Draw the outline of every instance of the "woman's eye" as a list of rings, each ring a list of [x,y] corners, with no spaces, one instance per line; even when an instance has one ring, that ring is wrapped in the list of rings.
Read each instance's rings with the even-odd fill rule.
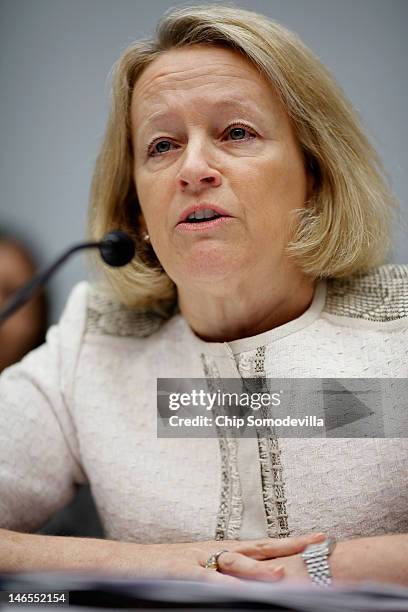
[[[171,144],[170,140],[158,140],[160,141],[153,144],[155,145],[152,145],[152,152],[161,154],[162,153],[167,153],[168,150],[167,145],[171,145]]]
[[[240,125],[232,125],[227,128],[226,134],[231,136],[231,139],[236,141],[245,140],[247,139],[245,135],[246,133],[251,137],[255,137],[255,133],[250,129],[244,126]],[[164,139],[152,143],[148,148],[148,154],[150,157],[159,156],[168,152],[173,143],[169,140],[164,140]]]
[[[160,154],[166,153],[169,149],[169,145],[172,143],[168,140],[162,140],[152,144],[150,149],[149,150],[149,155],[153,157],[155,153]]]
[[[227,128],[227,132],[226,133],[230,135],[232,140],[242,140],[246,139],[245,134],[246,133],[250,135],[250,137],[254,137],[256,135],[255,134],[252,130],[245,126],[241,125],[232,125]]]
[[[246,130],[243,128],[234,128],[230,130],[231,138],[234,140],[244,138],[245,132]]]

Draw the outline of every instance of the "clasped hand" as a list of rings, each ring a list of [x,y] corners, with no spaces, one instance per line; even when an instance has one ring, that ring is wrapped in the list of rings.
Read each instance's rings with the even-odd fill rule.
[[[159,544],[145,546],[144,567],[150,575],[154,574],[163,577],[175,577],[187,579],[211,581],[236,584],[237,578],[270,581],[278,581],[286,578],[309,579],[301,554],[307,545],[323,541],[326,534],[319,533],[281,539],[274,538],[242,541],[232,540],[169,544],[170,545]],[[218,571],[205,568],[206,561],[215,553],[223,549],[228,550],[218,557]]]
[[[224,580],[230,577],[269,581],[277,581],[286,578],[309,579],[305,564],[302,558],[301,554],[307,545],[324,541],[326,537],[323,533],[318,533],[295,537],[290,537],[283,539],[268,539],[240,542],[232,547],[228,547],[229,541],[225,542],[225,549],[229,551],[224,553],[218,559],[219,571],[213,573],[221,573]]]

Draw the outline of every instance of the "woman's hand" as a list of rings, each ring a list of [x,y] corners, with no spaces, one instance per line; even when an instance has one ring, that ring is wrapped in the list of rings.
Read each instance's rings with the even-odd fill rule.
[[[232,552],[222,554],[218,559],[219,571],[226,574],[241,578],[271,581],[292,578],[308,580],[308,574],[301,554],[307,545],[324,541],[327,536],[323,533],[316,533],[303,536],[280,539],[258,540],[239,543],[236,547],[230,549]]]
[[[288,556],[260,561],[254,561],[250,557],[245,561],[235,556],[236,553],[225,554],[221,556],[219,561],[220,571],[229,574],[228,579],[231,576],[248,579],[267,581],[278,580],[305,580],[310,583],[310,579],[304,561],[299,553]],[[313,540],[309,543],[314,543],[321,540]]]
[[[303,536],[280,539],[269,539],[242,541],[231,540],[221,541],[213,541],[190,543],[145,545],[139,546],[134,544],[124,543],[120,559],[117,559],[117,569],[133,575],[142,573],[152,576],[223,582],[236,582],[237,578],[253,579],[273,581],[280,580],[285,574],[284,563],[286,559],[290,560],[303,551],[308,544],[325,540],[325,534],[310,534]],[[205,563],[210,556],[223,549],[227,551],[218,558],[218,571],[205,568]]]

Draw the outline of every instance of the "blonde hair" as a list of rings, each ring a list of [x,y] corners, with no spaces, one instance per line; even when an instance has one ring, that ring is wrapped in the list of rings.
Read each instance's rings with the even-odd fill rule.
[[[348,276],[384,264],[390,251],[392,222],[398,209],[396,201],[390,190],[380,158],[366,136],[351,105],[329,72],[295,34],[265,16],[233,6],[201,5],[172,9],[164,15],[157,25],[155,39],[138,41],[128,47],[115,65],[113,82],[112,105],[104,140],[96,165],[92,183],[89,231],[92,238],[99,239],[112,228],[120,228],[132,235],[143,253],[123,269],[111,270],[104,266],[104,271],[113,289],[123,303],[132,306],[153,307],[175,299],[177,289],[151,251],[140,238],[137,217],[140,210],[132,175],[133,155],[130,134],[130,106],[133,87],[144,68],[161,54],[171,49],[196,44],[206,44],[231,48],[243,54],[265,75],[278,94],[290,118],[305,159],[305,169],[314,174],[315,186],[313,196],[297,212],[291,240],[287,246],[287,255],[308,275],[315,278]]]

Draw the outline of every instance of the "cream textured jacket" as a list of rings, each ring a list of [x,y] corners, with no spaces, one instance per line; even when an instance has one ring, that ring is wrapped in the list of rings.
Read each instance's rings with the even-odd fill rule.
[[[147,543],[236,538],[283,537],[318,530],[343,538],[386,533],[408,532],[408,440],[404,438],[298,439],[289,438],[233,439],[156,439],[156,381],[157,377],[185,378],[257,376],[278,377],[383,377],[408,378],[408,266],[388,264],[366,275],[318,282],[311,306],[297,319],[260,335],[227,343],[207,343],[196,337],[178,311],[167,319],[153,312],[130,310],[85,281],[74,288],[59,324],[48,331],[47,342],[18,364],[6,370],[0,378],[0,527],[18,530],[36,530],[72,497],[76,483],[89,482],[108,538]]]

